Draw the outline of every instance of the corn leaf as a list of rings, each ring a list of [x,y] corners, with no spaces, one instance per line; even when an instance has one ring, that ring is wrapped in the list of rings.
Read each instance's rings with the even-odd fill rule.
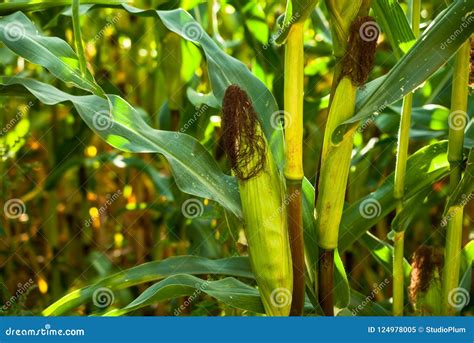
[[[70,46],[64,41],[55,37],[47,37],[39,34],[33,23],[20,11],[0,19],[0,41],[15,53],[31,62],[42,66],[46,68],[55,76],[61,80],[93,93],[103,93],[95,82],[89,71],[83,76],[80,70],[78,58]]]
[[[283,18],[281,18],[281,27],[278,32],[274,38],[276,43],[280,44],[284,43],[290,31],[293,24],[298,23],[304,22],[311,14],[318,2],[318,0],[287,0],[287,7]]]
[[[209,275],[230,275],[236,277],[240,277],[253,279],[254,277],[247,257],[235,257],[217,260],[211,260],[206,258],[194,256],[179,256],[160,261],[150,262],[120,272],[104,279],[90,286],[75,290],[58,300],[43,311],[43,315],[48,316],[56,316],[64,314],[91,300],[92,296],[96,290],[106,287],[113,291],[130,287],[136,285],[159,280],[175,274]]]
[[[377,0],[371,3],[374,11],[377,22],[381,27],[382,31],[386,34],[395,53],[398,59],[400,58],[409,50],[416,40],[412,30],[407,20],[404,12],[397,0]]]
[[[467,164],[463,177],[459,184],[455,188],[447,203],[444,213],[445,216],[450,207],[455,206],[465,206],[469,201],[474,200],[474,153],[474,149],[471,149],[468,157]]]
[[[340,252],[344,251],[348,248],[364,234],[368,230],[384,217],[395,209],[396,202],[393,196],[394,174],[392,173],[376,191],[361,199],[350,206],[344,212],[340,228],[339,247]],[[421,149],[408,158],[405,186],[405,199],[408,199],[427,188],[431,188],[433,184],[448,175],[449,171],[449,164],[447,160],[447,141],[435,143]]]
[[[282,156],[283,142],[282,130],[275,130],[272,121],[274,114],[278,112],[278,106],[272,94],[260,80],[250,72],[246,66],[238,60],[228,55],[223,51],[219,47],[192,16],[184,10],[179,9],[168,11],[143,10],[127,5],[121,5],[125,10],[134,15],[146,17],[158,17],[168,29],[176,33],[189,41],[199,45],[204,50],[209,70],[209,75],[213,93],[218,102],[222,103],[223,96],[227,87],[233,84],[238,85],[248,93],[252,100],[254,107],[260,118],[263,130],[270,144],[274,156]],[[283,163],[279,160],[279,164]]]
[[[128,305],[121,309],[112,310],[106,313],[105,316],[121,316],[131,312],[151,305],[158,302],[184,296],[191,296],[195,297],[202,293],[208,295],[229,306],[257,313],[265,313],[258,290],[234,278],[230,277],[215,281],[209,281],[201,279],[191,275],[180,274],[171,276],[153,285],[147,289]]]
[[[381,266],[390,274],[393,272],[393,246],[386,242],[381,240],[369,232],[367,232],[360,237],[359,241],[370,253]],[[405,277],[408,278],[411,272],[411,267],[408,261],[404,258],[404,269]]]
[[[0,15],[6,15],[11,14],[18,11],[26,12],[31,11],[38,11],[45,10],[50,8],[66,6],[70,6],[72,4],[72,0],[60,0],[48,1],[26,0],[17,0],[0,4]],[[115,6],[124,3],[131,2],[128,0],[81,0],[81,5],[98,5],[110,7],[111,6]]]
[[[135,109],[123,99],[114,95],[108,96],[108,100],[94,95],[84,96],[74,96],[59,90],[52,86],[35,80],[15,77],[11,78],[0,78],[0,84],[7,85],[20,85],[26,88],[44,104],[53,105],[68,101],[73,104],[82,118],[92,130],[111,145],[121,150],[136,153],[155,152],[163,154],[169,161],[177,185],[183,192],[216,201],[239,217],[241,216],[240,197],[235,179],[222,173],[216,162],[199,142],[195,138],[182,133],[157,130],[153,129],[146,124]],[[109,114],[109,105],[113,107]]]

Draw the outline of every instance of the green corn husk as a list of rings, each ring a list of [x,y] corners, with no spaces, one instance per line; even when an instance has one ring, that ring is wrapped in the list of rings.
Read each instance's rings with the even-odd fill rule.
[[[224,98],[223,115],[224,146],[238,180],[244,217],[244,224],[248,245],[251,266],[255,276],[266,314],[270,316],[288,316],[291,308],[292,280],[292,266],[285,207],[284,202],[284,183],[274,161],[267,142],[255,117],[256,115],[246,94],[236,86],[230,86]],[[238,122],[242,120],[247,122]]]
[[[246,181],[239,182],[239,186],[244,217],[251,264],[259,287],[266,313],[273,316],[288,316],[291,305],[292,283],[292,270],[285,209],[282,207],[283,193],[280,176],[273,161],[270,152],[266,156],[266,168],[258,175]]]
[[[442,298],[442,282],[441,277],[442,259],[443,255],[432,247],[420,246],[415,252],[413,256],[412,266],[411,281],[409,289],[410,299],[413,305],[416,314],[423,316],[440,316],[442,312],[440,299]]]

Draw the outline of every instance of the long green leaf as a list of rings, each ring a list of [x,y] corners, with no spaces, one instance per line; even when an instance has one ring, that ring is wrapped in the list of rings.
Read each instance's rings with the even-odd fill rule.
[[[397,57],[400,58],[409,50],[416,40],[412,30],[407,20],[404,12],[397,0],[377,0],[372,2],[372,7],[374,11],[377,22],[381,27],[382,31],[386,34]]]
[[[131,312],[151,305],[158,302],[184,296],[191,296],[194,298],[203,293],[208,295],[232,307],[250,311],[257,313],[265,313],[258,290],[246,284],[231,277],[215,281],[209,281],[201,279],[191,275],[180,274],[171,276],[153,285],[147,289],[128,305],[124,308],[110,311],[104,315],[109,316],[121,316]],[[178,308],[177,314],[181,313]]]
[[[90,286],[76,290],[66,295],[51,305],[43,311],[43,315],[48,316],[55,316],[62,315],[89,301],[93,295],[95,291],[101,288],[109,288],[111,291],[121,289],[148,282],[159,280],[175,274],[182,274],[205,275],[211,274],[216,275],[228,275],[252,279],[254,276],[250,268],[248,257],[235,257],[218,260],[211,260],[206,258],[193,256],[179,256],[160,261],[146,263],[130,269],[121,272],[106,278]]]
[[[396,203],[393,194],[394,175],[392,173],[376,191],[361,199],[350,206],[344,212],[340,228],[339,245],[339,251],[342,252],[348,248],[381,219],[395,209]],[[448,175],[449,168],[449,164],[447,160],[447,141],[433,144],[423,148],[408,158],[407,165],[405,192],[405,198],[409,198],[443,178]]]
[[[465,206],[468,202],[473,200],[474,194],[474,149],[471,149],[468,157],[466,169],[464,173],[463,177],[459,184],[457,185],[449,199],[444,212],[444,215],[446,215],[448,210],[453,206]]]
[[[185,39],[194,43],[199,44],[204,51],[209,69],[209,74],[213,93],[217,100],[222,103],[223,96],[227,87],[233,84],[237,84],[248,93],[259,116],[263,130],[272,148],[274,156],[282,156],[283,142],[282,130],[278,129],[275,123],[278,113],[278,107],[276,101],[271,93],[259,79],[251,73],[243,63],[222,51],[219,47],[192,16],[184,10],[180,9],[168,11],[143,10],[127,5],[121,5],[125,10],[132,14],[145,17],[155,16],[159,18],[167,28],[181,36]]]
[[[6,15],[11,14],[18,11],[26,12],[31,11],[38,11],[45,10],[51,8],[57,7],[70,6],[73,0],[59,0],[49,1],[27,0],[15,0],[17,1],[2,3],[0,5],[0,15]],[[81,5],[89,5],[114,6],[125,3],[130,2],[129,0],[81,0]]]
[[[74,96],[61,91],[54,87],[35,80],[15,77],[11,78],[0,78],[0,84],[7,85],[21,85],[26,88],[44,104],[53,105],[67,101],[72,102],[83,119],[91,129],[111,145],[121,150],[136,153],[155,152],[163,154],[169,162],[178,187],[184,192],[216,201],[239,217],[241,217],[240,197],[235,179],[222,173],[215,161],[200,143],[192,137],[182,133],[157,130],[153,129],[146,124],[136,110],[122,98],[114,95],[108,96],[108,100],[94,95],[84,96]],[[109,105],[113,107],[109,115]]]
[[[33,63],[40,65],[46,68],[54,75],[61,80],[93,93],[102,94],[100,87],[96,84],[90,72],[86,71],[85,75],[83,76],[79,67],[79,61],[76,55],[70,46],[64,41],[55,37],[47,37],[39,34],[33,23],[20,11],[0,19],[0,41],[17,54]]]
[[[369,232],[362,235],[359,241],[370,253],[384,268],[390,275],[393,271],[393,246],[386,242],[381,240]],[[411,272],[411,267],[408,261],[404,258],[404,273],[406,278],[408,278]]]

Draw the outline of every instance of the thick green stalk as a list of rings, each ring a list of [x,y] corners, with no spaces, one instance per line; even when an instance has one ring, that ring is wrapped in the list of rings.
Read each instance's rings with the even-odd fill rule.
[[[214,34],[214,10],[214,0],[208,0],[207,3],[208,21],[208,31],[207,29],[208,34],[212,37]]]
[[[405,97],[403,101],[400,125],[398,136],[398,145],[395,172],[394,189],[394,197],[397,202],[397,213],[401,212],[403,208],[403,199],[404,195],[406,167],[408,155],[409,139],[411,120],[411,115],[413,100],[413,93],[409,93]],[[394,239],[393,279],[393,316],[403,316],[404,306],[404,270],[403,266],[404,260],[404,232],[397,232]],[[421,0],[412,0],[412,6],[411,10],[412,20],[412,27],[415,37],[419,36]]]
[[[304,22],[293,24],[288,36],[285,49],[285,68],[284,101],[286,119],[285,128],[285,165],[284,174],[287,181],[288,224],[293,270],[293,287],[291,315],[300,316],[303,311],[305,292],[305,272],[302,218],[302,180],[304,176],[303,169],[303,106],[304,84],[304,53],[303,49],[304,37]]]
[[[461,179],[465,125],[467,124],[467,107],[469,78],[470,56],[470,40],[467,40],[461,47],[457,53],[456,58],[453,75],[453,82],[451,100],[451,109],[449,131],[448,154],[448,160],[450,164],[450,190],[453,191]],[[463,206],[454,206],[449,209],[449,213],[452,213],[452,217],[448,223],[446,236],[444,265],[443,276],[443,315],[454,315],[456,310],[450,303],[450,298],[457,287],[459,283],[460,261],[462,239],[463,217]]]

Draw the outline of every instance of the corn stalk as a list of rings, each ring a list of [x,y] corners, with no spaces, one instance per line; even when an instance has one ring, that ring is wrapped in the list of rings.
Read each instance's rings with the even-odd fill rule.
[[[413,93],[408,93],[403,100],[400,126],[398,134],[398,143],[394,184],[394,197],[397,202],[397,214],[403,210],[403,199],[405,192],[405,183],[406,167],[408,155],[409,139],[411,120],[411,115],[413,99]],[[404,308],[404,268],[403,264],[404,258],[404,231],[395,233],[394,240],[393,278],[393,315],[402,317]],[[415,37],[419,36],[421,0],[412,0],[412,27]]]
[[[470,40],[467,40],[461,47],[457,54],[454,68],[453,79],[451,105],[451,112],[449,118],[449,129],[448,160],[450,164],[450,193],[452,194],[461,179],[462,175],[463,148],[464,142],[464,132],[467,122],[467,107],[470,61]],[[454,315],[456,310],[450,303],[450,298],[458,286],[459,280],[462,237],[463,219],[463,206],[453,206],[448,211],[451,218],[448,223],[447,228],[445,248],[445,257],[443,275],[443,297],[442,307],[444,315]]]
[[[373,37],[363,37],[361,28],[372,25],[375,21],[370,17],[360,17],[351,24],[349,41],[346,54],[342,62],[341,71],[342,78],[336,88],[329,112],[324,137],[321,159],[321,166],[318,187],[318,195],[316,203],[316,226],[320,255],[318,263],[318,279],[317,290],[321,307],[326,315],[333,315],[334,253],[338,243],[339,227],[341,221],[350,166],[355,127],[348,131],[340,143],[334,144],[331,139],[334,132],[339,125],[353,116],[355,111],[357,87],[364,84],[372,67],[378,33]]]
[[[289,33],[285,50],[285,72],[284,95],[285,112],[287,116],[285,136],[285,164],[284,173],[287,185],[288,213],[288,221],[293,267],[293,290],[291,315],[302,315],[305,293],[305,276],[304,247],[302,217],[302,181],[304,176],[303,169],[303,153],[302,149],[303,141],[303,105],[304,83],[304,57],[303,46],[304,22],[293,25]]]

